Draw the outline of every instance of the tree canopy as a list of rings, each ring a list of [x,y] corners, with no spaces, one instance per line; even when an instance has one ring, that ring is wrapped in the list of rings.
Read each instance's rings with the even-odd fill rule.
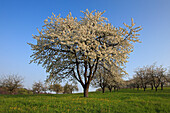
[[[20,76],[13,74],[9,75],[6,75],[1,77],[0,80],[0,87],[5,88],[8,92],[9,90],[10,94],[15,93],[13,92],[19,88],[22,88],[23,86],[23,84],[24,78]]]
[[[38,42],[35,44],[28,43],[31,45],[33,51],[32,58],[31,62],[37,63],[42,65],[50,75],[46,78],[49,80],[61,80],[65,78],[71,78],[77,80],[81,84],[84,89],[84,96],[88,98],[88,91],[90,83],[94,77],[98,66],[99,65],[108,70],[109,70],[112,75],[116,75],[114,68],[119,68],[122,72],[126,73],[124,70],[125,62],[126,64],[128,56],[133,50],[133,42],[139,42],[139,36],[138,32],[142,29],[141,26],[134,28],[135,24],[132,19],[131,26],[124,23],[125,27],[115,27],[109,22],[107,18],[102,16],[104,12],[95,11],[95,10],[90,13],[88,9],[85,11],[80,11],[85,15],[79,20],[71,15],[71,11],[66,18],[61,17],[60,15],[56,16],[55,14],[44,21],[44,25],[40,31],[38,29],[39,35],[33,35],[33,37]]]

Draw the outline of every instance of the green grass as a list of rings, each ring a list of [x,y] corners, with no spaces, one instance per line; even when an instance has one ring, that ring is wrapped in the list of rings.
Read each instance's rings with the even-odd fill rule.
[[[85,98],[84,99],[83,94],[51,94],[29,95],[0,95],[0,113],[9,113],[7,112],[16,113],[47,113],[51,112],[62,113],[76,113],[82,112],[86,113],[90,112],[99,113],[104,113],[108,112],[113,113],[113,112],[118,113],[156,113],[154,112],[163,113],[170,113],[170,87],[166,87],[162,92],[159,88],[158,92],[152,91],[148,88],[145,92],[142,90],[136,91],[138,90],[126,89],[122,89],[118,92],[107,92],[103,94],[101,92],[97,92],[89,93],[89,98]]]

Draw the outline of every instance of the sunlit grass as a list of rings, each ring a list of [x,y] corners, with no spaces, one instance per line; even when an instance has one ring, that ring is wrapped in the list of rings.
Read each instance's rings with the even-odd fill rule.
[[[104,93],[98,92],[89,93],[89,98],[85,98],[84,99],[83,94],[52,94],[30,95],[0,95],[0,113],[8,113],[6,112],[19,113],[19,112],[30,113],[55,112],[62,113],[60,112],[67,113],[76,113],[82,112],[86,113],[91,112],[101,112],[103,113],[108,112],[112,113],[114,112],[119,113],[117,112],[128,113],[143,113],[147,112],[150,113],[159,112],[166,113],[170,113],[170,89],[169,87],[162,90],[158,90],[158,92],[153,91],[155,90],[150,90],[149,88],[144,92],[143,90],[139,90],[139,91],[131,89],[121,89],[120,91],[111,93],[109,92]]]

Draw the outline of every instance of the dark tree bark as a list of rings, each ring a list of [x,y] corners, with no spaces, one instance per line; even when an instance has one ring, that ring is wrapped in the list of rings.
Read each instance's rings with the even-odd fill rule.
[[[156,93],[157,91],[157,87],[155,87]]]
[[[76,57],[76,68],[78,77],[77,75],[76,77],[76,71],[75,73],[74,68],[72,69],[73,75],[78,82],[80,82],[80,83],[82,86],[84,90],[84,97],[88,97],[88,92],[90,84],[92,80],[95,75],[98,65],[98,62],[99,58],[96,59],[96,65],[95,62],[92,66],[89,62],[86,62],[85,60],[84,65],[85,70],[84,75],[84,83],[80,73],[79,66],[80,63]],[[89,73],[87,73],[88,71],[87,70],[89,69]],[[75,55],[77,58],[76,54]]]
[[[114,93],[116,89],[116,88],[114,85]]]
[[[162,81],[161,83],[161,90],[163,90],[163,87],[164,83]]]
[[[112,86],[108,86],[109,91],[112,92]]]
[[[102,93],[105,93],[105,87],[102,88]]]
[[[117,92],[119,90],[117,86]]]
[[[139,90],[139,85],[137,85],[137,90]]]
[[[143,86],[145,92],[146,89],[146,85]]]
[[[155,80],[154,83],[155,90],[157,93],[157,88],[159,87],[160,83],[160,81],[156,84]]]
[[[86,84],[84,88],[84,97],[88,97],[89,84]]]
[[[151,90],[153,90],[153,84],[151,82],[150,86],[151,84]]]

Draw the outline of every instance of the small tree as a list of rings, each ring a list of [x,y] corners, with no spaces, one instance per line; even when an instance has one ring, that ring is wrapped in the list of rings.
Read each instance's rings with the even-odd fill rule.
[[[114,74],[118,74],[119,76],[114,75],[116,76],[110,76],[108,79],[107,86],[110,92],[112,91],[112,88],[114,88],[114,92],[115,91],[117,87],[117,92],[120,88],[120,87],[125,85],[123,78],[122,80],[123,75],[120,71],[116,71],[118,72]]]
[[[147,68],[147,72],[150,77],[151,77],[151,82],[152,80],[153,86],[154,86],[156,91],[157,91],[157,87],[158,88],[160,84],[162,85],[163,85],[165,78],[166,75],[165,74],[166,68],[164,68],[161,66],[157,67],[159,66],[155,66],[155,64],[151,65],[151,66]],[[162,82],[162,84],[161,83]]]
[[[103,93],[105,92],[105,88],[107,87],[108,83],[108,81],[112,78],[108,75],[110,74],[106,71],[108,70],[106,70],[100,66],[97,71],[96,74],[96,76],[94,77],[92,85],[96,87],[100,87],[101,88]]]
[[[170,82],[170,70],[165,74],[164,75],[161,79],[161,90],[163,90],[164,85],[169,82]]]
[[[123,24],[126,26],[117,28],[112,26],[108,21],[109,20],[101,15],[105,12],[98,12],[94,11],[90,12],[87,9],[85,12],[81,11],[84,15],[79,22],[76,16],[74,19],[70,12],[65,19],[59,15],[55,17],[55,14],[44,21],[45,25],[41,30],[38,35],[32,37],[37,40],[36,44],[30,44],[34,53],[30,56],[34,59],[30,62],[32,62],[40,64],[47,69],[45,70],[51,74],[46,79],[53,80],[59,80],[67,78],[72,78],[76,80],[81,84],[84,90],[84,97],[88,97],[88,92],[90,84],[94,77],[97,69],[98,65],[102,65],[113,73],[114,73],[114,67],[122,67],[121,69],[125,72],[123,68],[127,61],[128,55],[132,52],[133,48],[133,42],[139,42],[139,34],[138,33],[141,29],[141,27],[134,27],[135,25],[132,18],[132,25]],[[84,70],[82,75],[80,71],[81,67]],[[110,67],[108,67],[108,63]]]
[[[141,85],[141,80],[139,76],[134,76],[132,80],[132,84],[134,85],[132,85],[135,89],[136,87],[138,91]]]
[[[167,81],[168,83],[168,78],[165,74],[161,79],[160,82],[161,80],[161,90],[163,90],[164,85]]]
[[[147,73],[147,68],[145,67],[141,68],[139,68],[135,71],[136,75],[136,77],[138,77],[140,81],[140,83],[144,90],[145,91],[148,83],[150,82],[149,79],[149,77]]]
[[[62,93],[67,94],[72,94],[73,91],[78,91],[78,89],[77,85],[73,84],[75,85],[70,85],[67,83],[66,83],[63,89],[64,89],[64,92]]]
[[[166,68],[164,68],[161,66],[157,66],[154,64],[150,66],[144,66],[143,68],[139,68],[139,69],[135,71],[136,75],[136,78],[137,76],[139,80],[141,84],[141,85],[144,89],[145,92],[145,90],[147,85],[151,85],[151,89],[153,90],[153,86],[154,86],[156,91],[158,90],[156,89],[160,86],[158,85],[161,85],[161,89],[163,90],[163,86],[164,84],[167,80],[166,77],[167,79],[165,72],[166,72]]]
[[[42,90],[46,95],[46,93],[48,89],[48,88],[47,84],[43,84],[42,89]]]
[[[32,94],[34,93],[30,90],[25,88],[20,88],[17,90],[17,94],[22,94],[26,95],[27,94]]]
[[[43,83],[39,81],[40,82],[34,82],[33,86],[32,87],[33,93],[36,94],[40,94],[41,91],[43,91]]]
[[[0,86],[8,91],[9,91],[10,94],[13,94],[18,88],[22,88],[23,86],[23,81],[24,79],[20,76],[12,74],[13,75],[6,75],[2,77],[1,76],[0,82]]]
[[[63,87],[59,84],[55,83],[57,84],[50,85],[50,88],[48,88],[52,91],[55,91],[56,93],[57,94],[63,91]]]

